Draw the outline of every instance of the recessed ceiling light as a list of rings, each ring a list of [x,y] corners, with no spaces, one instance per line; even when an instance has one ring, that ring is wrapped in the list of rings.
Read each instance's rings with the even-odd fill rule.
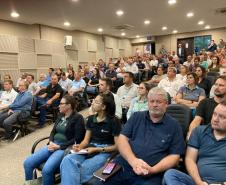
[[[167,27],[165,26],[161,28],[163,29],[161,30],[167,30]]]
[[[140,38],[140,36],[138,35],[136,35],[136,38]]]
[[[121,10],[117,10],[119,11],[116,11],[117,16],[121,16],[125,13]]]
[[[17,12],[12,12],[11,15],[11,17],[16,18],[20,16]]]
[[[121,36],[125,36],[126,35],[124,31],[123,33],[122,31]]]
[[[176,4],[176,0],[168,0],[168,4],[171,5]]]
[[[210,27],[211,26],[207,25],[206,24],[205,29],[210,29]]]
[[[189,18],[194,16],[194,13],[193,12],[189,12],[188,14],[187,12],[187,17],[189,17]]]
[[[71,25],[70,22],[64,22],[64,26],[70,26]]]
[[[173,32],[174,34],[179,32],[177,30],[173,30],[172,34]]]
[[[102,28],[98,28],[98,32],[103,32],[103,29]]]
[[[73,2],[78,2],[80,0],[70,0]]]
[[[200,21],[199,20],[198,25],[203,25],[204,23],[204,21]]]
[[[149,25],[150,24],[150,20],[145,20],[144,23],[145,25]]]

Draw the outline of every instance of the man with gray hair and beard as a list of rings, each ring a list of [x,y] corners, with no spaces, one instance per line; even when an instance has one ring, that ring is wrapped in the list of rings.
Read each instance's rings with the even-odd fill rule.
[[[180,156],[184,153],[185,147],[184,141],[181,129],[175,119],[174,119],[166,113],[167,104],[167,95],[166,91],[159,87],[155,87],[149,91],[148,98],[148,103],[149,111],[135,112],[126,123],[118,139],[117,144],[119,151],[121,155],[116,158],[114,162],[121,165],[123,169],[117,173],[106,182],[98,182],[94,185],[129,185],[161,185],[163,173],[168,169],[173,167],[178,163]]]

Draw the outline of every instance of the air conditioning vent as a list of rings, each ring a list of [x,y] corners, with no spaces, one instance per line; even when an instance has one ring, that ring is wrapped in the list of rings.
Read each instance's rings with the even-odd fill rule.
[[[128,24],[125,24],[121,25],[116,25],[111,28],[122,31],[129,30],[133,30],[134,26]]]
[[[221,8],[216,9],[216,12],[215,10],[216,14],[226,14],[226,7]]]

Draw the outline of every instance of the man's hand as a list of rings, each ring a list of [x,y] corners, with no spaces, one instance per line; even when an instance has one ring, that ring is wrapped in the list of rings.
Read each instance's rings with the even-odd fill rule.
[[[81,149],[79,144],[75,144],[72,146],[72,150],[76,152],[80,151]]]
[[[150,172],[152,167],[147,164],[146,162],[141,159],[136,158],[135,161],[134,159],[131,165],[133,169],[133,170],[137,175],[141,175],[145,176],[143,175],[148,175]]]
[[[8,115],[10,115],[14,113],[14,111],[10,109],[8,111]]]
[[[50,99],[46,102],[48,104],[46,105],[50,105],[54,102]]]
[[[99,152],[98,148],[94,147],[89,147],[84,149],[87,150],[88,154],[91,154]]]
[[[48,150],[50,151],[54,151],[59,149],[61,147],[53,142],[50,142],[48,146]]]

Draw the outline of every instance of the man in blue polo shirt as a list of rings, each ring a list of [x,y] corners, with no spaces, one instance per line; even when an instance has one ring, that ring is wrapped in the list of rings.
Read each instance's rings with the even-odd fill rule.
[[[185,185],[205,185],[212,184],[216,185],[226,184],[226,156],[225,158],[226,150],[226,101],[222,101],[224,102],[219,103],[214,110],[210,125],[200,126],[194,129],[190,138],[188,142],[188,146],[186,155],[185,162],[187,169],[189,175],[183,173],[173,169],[169,170],[165,173],[164,178],[165,184],[170,185],[176,185],[180,184]]]
[[[180,155],[184,153],[185,146],[181,129],[175,119],[166,114],[167,102],[168,97],[166,91],[161,88],[156,87],[151,89],[148,95],[148,101],[149,111],[139,112],[134,113],[127,122],[118,139],[118,148],[121,155],[114,160],[124,168],[117,173],[117,174],[109,179],[104,185],[160,185],[162,181],[163,172],[170,168],[174,167],[179,162]],[[101,181],[95,184],[98,185],[103,184]]]

